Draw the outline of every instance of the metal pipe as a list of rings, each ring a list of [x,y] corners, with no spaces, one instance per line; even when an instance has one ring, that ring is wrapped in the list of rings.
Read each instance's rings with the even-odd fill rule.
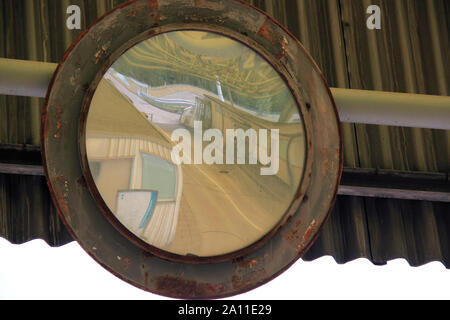
[[[356,168],[344,168],[343,173],[338,192],[339,195],[343,195],[367,197],[387,198],[432,201],[445,202],[450,202],[450,178],[448,173],[436,172],[419,172],[378,169]]]
[[[341,122],[347,122],[382,125],[450,130],[450,97],[446,96],[441,96],[373,91],[349,89],[342,89],[332,88],[331,91],[337,105]]]
[[[429,95],[398,93],[349,89],[331,88],[339,113],[342,122],[395,126],[450,130],[450,97]],[[51,63],[17,60],[0,58],[0,94],[36,97],[45,97],[48,85],[58,64]]]
[[[439,202],[450,202],[450,193],[434,191],[408,190],[396,189],[390,188],[368,187],[352,186],[340,185],[338,191],[338,195],[364,197],[381,198],[396,199],[424,201]]]
[[[438,202],[450,202],[450,193],[432,185],[427,186],[429,190],[420,187],[412,188],[402,188],[404,183],[408,183],[408,178],[404,178],[404,181],[400,181],[400,183],[394,184],[390,187],[386,186],[375,185],[371,186],[351,185],[346,184],[345,180],[347,175],[351,175],[358,169],[353,169],[348,172],[344,168],[343,179],[338,189],[338,195],[345,196],[371,197],[376,198],[404,199],[409,200],[414,200]],[[45,175],[43,167],[40,165],[28,165],[20,164],[0,163],[0,174],[30,175],[37,176],[43,176]],[[361,170],[364,174],[364,169]]]
[[[40,176],[45,176],[44,169],[41,165],[32,165],[16,164],[4,163],[0,163],[0,174],[6,174],[25,175]]]
[[[25,96],[32,97],[37,97],[41,98],[45,97],[47,89],[57,65],[54,63],[50,63],[20,60],[0,58],[0,94],[7,95]]]

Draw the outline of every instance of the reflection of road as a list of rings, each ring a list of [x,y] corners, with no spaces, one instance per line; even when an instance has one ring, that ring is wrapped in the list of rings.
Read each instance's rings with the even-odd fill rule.
[[[192,253],[199,255],[218,255],[238,250],[251,244],[267,233],[278,221],[285,210],[284,206],[288,204],[289,196],[281,201],[276,199],[268,194],[253,180],[247,176],[237,166],[183,165],[183,193],[180,208],[180,213],[177,230],[174,241],[168,250],[185,254]]]
[[[234,251],[252,244],[267,233],[279,220],[287,208],[291,196],[289,190],[284,189],[281,193],[279,180],[272,176],[267,176],[262,179],[273,179],[272,189],[270,193],[262,186],[260,181],[251,177],[246,171],[248,165],[184,165],[182,166],[183,176],[183,192],[181,200],[177,230],[174,241],[166,250],[180,254],[211,255],[218,255]],[[182,125],[157,125],[170,136],[171,132]],[[273,194],[283,195],[281,199],[273,196]]]
[[[155,123],[178,124],[180,119],[180,114],[169,112],[156,107],[150,104],[134,93],[125,87],[121,82],[110,76],[106,75],[104,77],[111,81],[118,91],[130,99],[134,106],[140,111],[145,113],[150,116],[150,119]]]

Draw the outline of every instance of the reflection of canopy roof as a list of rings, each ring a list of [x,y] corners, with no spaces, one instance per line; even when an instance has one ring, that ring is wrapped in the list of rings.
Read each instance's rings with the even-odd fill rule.
[[[126,134],[130,136],[138,136],[148,138],[169,145],[170,141],[155,128],[117,89],[115,89],[109,81],[104,80],[99,83],[92,101],[88,119],[86,132],[97,132],[113,134]]]
[[[205,56],[230,59],[238,57],[242,55],[248,54],[248,48],[239,42],[215,33],[210,32],[190,31],[185,31],[181,32],[172,32],[167,34],[170,41],[173,41],[177,45],[186,49],[193,53]]]
[[[286,86],[278,74],[269,63],[245,45],[226,37],[210,33],[195,31],[179,31],[159,35],[142,42],[125,53],[120,60],[125,61],[130,68],[149,70],[162,70],[195,76],[215,83],[217,76],[221,83],[242,95],[260,98],[268,98],[276,95],[286,90]]]

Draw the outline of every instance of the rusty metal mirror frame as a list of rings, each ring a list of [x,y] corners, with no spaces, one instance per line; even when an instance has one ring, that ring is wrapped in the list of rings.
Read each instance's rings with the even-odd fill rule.
[[[309,54],[293,36],[266,14],[238,0],[221,1],[205,0],[190,1],[174,0],[135,0],[118,7],[101,18],[73,43],[58,66],[48,90],[42,117],[41,138],[42,153],[47,180],[53,199],[63,221],[73,236],[88,254],[109,271],[130,284],[153,293],[176,298],[220,298],[248,291],[274,278],[301,257],[317,236],[333,205],[342,170],[342,146],[338,115],[331,93],[323,76]],[[297,100],[305,128],[307,154],[304,174],[297,195],[281,223],[255,244],[230,255],[197,259],[174,255],[142,243],[125,228],[120,226],[100,197],[88,169],[84,140],[84,126],[90,101],[102,76],[121,54],[136,43],[155,35],[173,30],[198,30],[216,32],[242,42],[263,56],[281,75]]]
[[[89,93],[84,98],[79,127],[79,143],[83,174],[90,190],[105,217],[126,237],[144,250],[159,257],[173,261],[191,263],[204,263],[219,262],[241,257],[260,247],[270,239],[285,222],[288,217],[294,214],[298,208],[310,179],[303,174],[294,198],[278,223],[267,233],[254,243],[244,248],[224,255],[203,257],[188,255],[180,255],[168,252],[146,243],[126,228],[111,211],[103,199],[92,176],[89,166],[86,148],[86,126],[91,102],[100,81],[109,69],[124,53],[138,44],[153,37],[166,33],[176,31],[202,31],[216,33],[239,42],[250,48],[265,59],[279,74],[291,92],[302,116],[300,120],[305,130],[305,145],[311,144],[309,122],[305,123],[303,117],[306,112],[306,107],[297,90],[297,83],[291,79],[274,59],[257,43],[240,34],[228,29],[203,23],[176,23],[146,31],[133,38],[116,50],[112,52],[106,63],[102,64],[101,69],[89,86]],[[306,152],[304,172],[309,171],[312,161],[310,152]]]

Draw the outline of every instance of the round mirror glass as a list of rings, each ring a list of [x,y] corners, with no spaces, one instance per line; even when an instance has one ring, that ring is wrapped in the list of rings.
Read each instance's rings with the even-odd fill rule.
[[[210,257],[232,253],[258,242],[282,221],[295,198],[303,173],[306,152],[304,127],[297,103],[287,84],[271,64],[258,53],[237,40],[213,32],[193,31],[173,31],[154,36],[132,47],[117,59],[100,81],[90,104],[86,125],[86,149],[90,172],[99,193],[118,222],[145,243],[170,253],[187,256]]]

